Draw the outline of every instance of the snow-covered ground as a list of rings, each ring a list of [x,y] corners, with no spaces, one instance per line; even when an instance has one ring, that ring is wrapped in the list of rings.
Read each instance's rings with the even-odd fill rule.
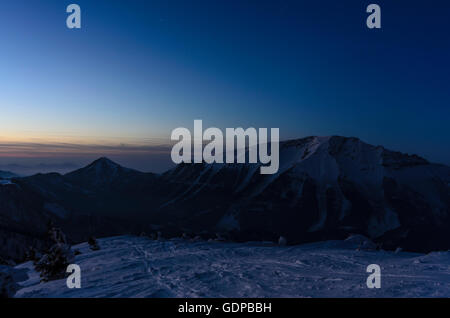
[[[331,241],[288,247],[275,246],[268,243],[250,243],[192,242],[179,239],[166,241],[155,241],[141,237],[123,236],[99,239],[100,251],[91,251],[86,243],[73,247],[83,253],[76,257],[76,263],[82,268],[81,289],[67,289],[65,279],[41,284],[31,263],[20,264],[15,268],[28,270],[29,280],[19,283],[24,287],[17,292],[16,297],[450,297],[450,252],[437,252],[426,255],[402,252],[398,253],[381,251],[358,251],[356,243],[349,241]],[[381,268],[381,289],[369,289],[366,285],[367,276],[366,269],[369,264],[379,264]]]

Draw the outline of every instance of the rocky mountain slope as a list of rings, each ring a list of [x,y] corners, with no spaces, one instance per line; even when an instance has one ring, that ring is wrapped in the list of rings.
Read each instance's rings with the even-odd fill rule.
[[[237,236],[246,239],[273,239],[281,235],[287,236],[291,242],[297,242],[344,237],[351,233],[361,233],[377,240],[392,248],[397,245],[416,250],[446,249],[450,247],[450,167],[432,164],[417,156],[403,154],[367,144],[357,138],[331,137],[312,137],[285,142],[280,145],[280,169],[276,175],[259,175],[259,164],[215,164],[181,165],[163,175],[162,179],[167,182],[171,197],[162,207],[161,213],[174,215],[196,229],[214,227],[218,230],[235,232]]]
[[[39,243],[49,221],[61,227],[72,242],[85,241],[91,235],[100,237],[132,233],[161,231],[163,236],[179,236],[183,233],[208,237],[218,236],[238,241],[259,240],[277,240],[281,236],[286,237],[289,244],[331,239],[341,239],[355,233],[368,236],[387,249],[403,248],[414,251],[446,250],[450,248],[450,167],[433,164],[417,156],[403,154],[367,144],[357,138],[334,137],[310,137],[280,143],[280,169],[276,175],[263,175],[259,174],[259,164],[182,164],[161,175],[145,173],[122,167],[106,158],[101,158],[86,167],[64,175],[53,173],[11,179],[9,184],[0,185],[0,239],[15,246],[0,249],[0,256],[21,259],[26,246]]]

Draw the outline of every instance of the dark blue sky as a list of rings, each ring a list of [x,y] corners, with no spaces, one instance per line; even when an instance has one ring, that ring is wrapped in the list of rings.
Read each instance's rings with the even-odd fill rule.
[[[383,145],[392,149],[422,155],[433,161],[450,164],[450,61],[450,4],[446,1],[308,1],[180,0],[176,1],[50,0],[3,0],[0,4],[0,108],[2,113],[0,165],[29,158],[41,162],[47,153],[52,161],[84,162],[104,153],[95,145],[106,145],[112,149],[108,154],[145,171],[162,169],[148,149],[149,145],[166,143],[173,129],[180,126],[192,127],[194,119],[203,119],[204,126],[231,127],[279,127],[283,139],[315,135],[335,135],[356,136],[370,143]],[[65,25],[65,7],[71,3],[80,4],[82,11],[82,30],[68,30]],[[371,3],[380,4],[382,11],[382,30],[370,30],[365,26],[366,6]],[[127,145],[142,146],[146,149],[137,154],[127,150]],[[54,149],[60,143],[70,144],[72,148]]]

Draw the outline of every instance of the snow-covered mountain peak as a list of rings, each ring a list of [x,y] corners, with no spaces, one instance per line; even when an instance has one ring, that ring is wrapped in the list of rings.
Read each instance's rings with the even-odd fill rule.
[[[366,143],[358,138],[353,137],[333,136],[312,136],[304,138],[281,142],[280,147],[280,152],[292,153],[293,152],[297,153],[296,164],[310,158],[316,158],[327,154],[333,157],[337,160],[345,158],[353,161],[352,165],[358,165],[358,162],[364,164],[371,162],[374,164],[380,164],[386,167],[397,168],[419,165],[428,165],[428,161],[415,154],[411,155],[399,152],[389,150],[381,146],[376,146]]]
[[[281,233],[299,240],[307,240],[308,236],[329,235],[330,231],[337,233],[349,231],[359,231],[373,238],[392,235],[397,241],[404,240],[404,233],[409,232],[408,244],[417,246],[423,231],[434,228],[435,238],[433,248],[445,241],[441,236],[447,232],[449,199],[448,188],[450,181],[450,167],[432,164],[421,157],[392,151],[380,146],[371,145],[357,138],[337,136],[311,137],[280,142],[279,171],[272,175],[260,175],[258,171],[260,164],[182,164],[162,176],[169,183],[172,196],[162,207],[175,210],[191,205],[193,209],[190,215],[195,215],[198,210],[207,211],[224,197],[222,209],[226,211],[217,226],[222,229],[254,233],[255,229],[272,233],[274,237]],[[203,214],[199,214],[196,222],[202,222]],[[431,247],[421,243],[421,248],[426,250]]]

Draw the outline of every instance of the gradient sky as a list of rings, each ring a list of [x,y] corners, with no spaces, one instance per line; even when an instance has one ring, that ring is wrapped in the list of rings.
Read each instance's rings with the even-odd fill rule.
[[[279,127],[282,139],[295,138],[311,135],[333,135],[356,136],[367,142],[403,152],[419,154],[432,161],[450,164],[450,40],[450,4],[446,1],[347,1],[169,0],[151,1],[87,0],[0,0],[0,169],[10,168],[25,173],[43,170],[66,171],[85,164],[99,156],[107,155],[125,165],[147,171],[161,171],[171,165],[167,145],[172,129],[182,126],[193,129],[193,119],[203,119],[204,127]],[[65,7],[71,3],[78,3],[82,10],[82,30],[67,30]],[[370,30],[365,26],[367,4],[379,3],[382,10],[382,30]]]

